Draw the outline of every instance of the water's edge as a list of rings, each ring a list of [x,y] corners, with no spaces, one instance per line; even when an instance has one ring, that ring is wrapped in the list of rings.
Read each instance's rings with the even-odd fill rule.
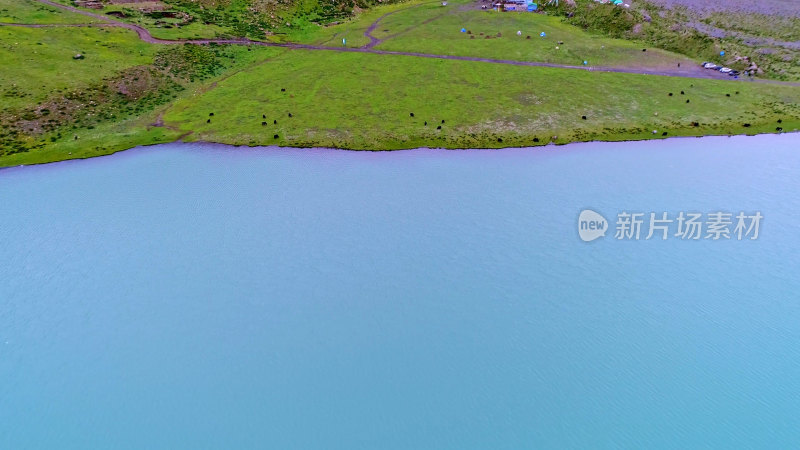
[[[618,143],[584,143],[546,150],[359,152],[265,148],[249,151],[216,144],[172,143],[59,166],[18,167],[0,175],[0,448],[159,448],[428,449],[791,447],[800,429],[800,301],[800,278],[792,264],[800,250],[800,149],[798,135]],[[669,239],[646,239],[651,214],[665,212],[675,220],[681,211],[703,213],[762,214],[759,239],[683,240],[675,235],[679,224],[671,224]],[[589,208],[609,221],[608,235],[587,244],[580,239],[579,214]],[[619,240],[611,230],[621,212],[645,214],[641,239]]]
[[[112,151],[108,153],[90,156],[80,156],[52,161],[27,164],[3,165],[0,161],[0,170],[22,167],[38,166],[101,158],[132,150],[167,145],[210,145],[240,149],[273,149],[284,150],[288,149],[299,150],[308,149],[353,152],[386,152],[439,150],[456,151],[467,151],[471,150],[482,151],[515,150],[524,149],[533,150],[540,149],[544,150],[553,147],[564,147],[596,143],[624,143],[662,141],[672,141],[680,139],[736,138],[756,138],[762,136],[800,135],[800,131],[793,131],[789,132],[780,132],[749,134],[711,134],[699,136],[673,136],[665,137],[659,136],[651,138],[624,140],[600,140],[576,141],[561,143],[548,142],[543,144],[521,147],[465,148],[433,147],[419,147],[375,150],[369,149],[355,149],[319,146],[301,146],[239,145],[202,140],[194,141],[185,141],[181,139],[173,141],[134,146]]]

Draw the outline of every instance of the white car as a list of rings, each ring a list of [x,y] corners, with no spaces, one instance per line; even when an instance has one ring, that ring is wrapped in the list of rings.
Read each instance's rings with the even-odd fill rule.
[[[718,70],[722,73],[729,73],[733,71],[734,70],[726,67],[724,67]]]
[[[708,62],[703,64],[703,67],[707,69],[715,69],[718,67],[717,65],[713,63]]]

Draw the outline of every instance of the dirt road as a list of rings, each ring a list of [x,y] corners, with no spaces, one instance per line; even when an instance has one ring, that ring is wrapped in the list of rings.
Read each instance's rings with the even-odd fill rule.
[[[579,66],[529,61],[522,61],[451,55],[443,55],[413,52],[378,50],[372,47],[382,42],[370,34],[383,18],[392,13],[385,14],[370,26],[364,35],[371,39],[371,43],[361,48],[338,47],[293,43],[276,43],[252,40],[244,38],[236,39],[188,39],[168,40],[156,38],[146,29],[137,25],[123,22],[104,15],[83,10],[48,0],[36,0],[38,2],[103,21],[103,24],[87,24],[82,26],[95,27],[111,26],[128,29],[136,32],[141,40],[148,43],[167,45],[198,44],[196,45],[213,44],[252,45],[300,50],[346,52],[417,57],[437,59],[478,62],[518,66],[542,67],[599,72],[624,73],[692,78],[733,80],[729,77],[712,70],[705,70],[699,67],[687,67],[671,69],[652,69],[621,67]],[[0,24],[6,26],[45,27],[38,25],[15,24]]]

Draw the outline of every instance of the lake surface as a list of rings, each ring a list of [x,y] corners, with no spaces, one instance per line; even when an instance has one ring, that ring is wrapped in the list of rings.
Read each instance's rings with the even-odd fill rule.
[[[800,134],[774,136],[686,139],[633,143],[601,143],[496,151],[410,151],[378,153],[175,144],[137,149],[102,158],[0,170],[0,448],[122,448],[429,449],[794,447],[800,437]],[[579,240],[577,218],[585,207],[601,213],[613,224],[621,211],[759,212],[764,216],[758,239],[685,240],[616,240],[613,231],[590,244]]]

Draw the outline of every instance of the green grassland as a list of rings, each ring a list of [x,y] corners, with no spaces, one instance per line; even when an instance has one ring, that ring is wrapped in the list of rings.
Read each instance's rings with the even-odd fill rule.
[[[126,68],[151,62],[159,47],[141,42],[133,31],[111,28],[34,28],[0,27],[0,60],[2,64],[0,71],[0,96],[3,108],[13,108],[40,102],[57,92],[73,89],[84,84],[89,80],[99,80],[117,73]],[[84,60],[73,60],[77,53],[85,56]]]
[[[777,40],[796,40],[796,19],[755,14],[717,13],[704,17],[683,8],[667,10],[646,0],[636,0],[630,9],[588,0],[575,0],[576,6],[564,1],[559,8],[545,7],[545,14],[515,13],[496,13],[494,19],[475,2],[456,0],[444,9],[439,1],[423,0],[157,0],[166,10],[180,15],[173,18],[154,16],[133,4],[106,4],[103,12],[125,12],[124,20],[145,27],[156,37],[166,39],[247,37],[256,40],[314,43],[341,47],[343,37],[349,47],[366,45],[370,41],[363,34],[371,23],[383,14],[401,9],[412,8],[387,17],[384,25],[375,30],[375,37],[393,37],[378,48],[389,50],[429,52],[570,64],[587,60],[589,64],[607,66],[632,65],[638,67],[660,68],[687,62],[687,57],[695,61],[711,61],[740,70],[748,68],[752,60],[760,67],[759,76],[787,81],[800,81],[800,50],[773,45],[766,48],[735,35],[714,39],[687,24],[702,22]],[[508,39],[498,43],[485,37],[499,31],[507,38],[518,30],[534,38],[549,28],[548,39],[523,47]],[[476,28],[474,36],[459,36],[440,32],[470,25]],[[602,42],[604,38],[624,38],[625,42]],[[587,31],[582,35],[575,34],[577,27]],[[643,47],[648,47],[648,53],[636,54]],[[720,50],[726,50],[726,57],[720,57]],[[56,0],[69,5],[72,0]],[[563,41],[564,45],[547,45]]]
[[[236,34],[230,26],[222,26],[212,23],[205,23],[188,14],[175,17],[162,16],[159,12],[149,12],[140,4],[124,4],[109,4],[102,10],[104,14],[115,13],[123,15],[123,17],[114,16],[115,19],[138,25],[148,30],[156,38],[169,40],[188,39],[201,39],[224,38],[232,37]]]
[[[800,87],[764,83],[595,72],[392,55],[228,45],[155,45],[143,43],[133,31],[108,27],[68,27],[26,28],[0,26],[0,167],[96,156],[140,145],[170,142],[179,139],[245,145],[323,146],[351,149],[386,150],[419,147],[476,148],[561,144],[575,141],[649,139],[679,136],[747,134],[800,130]],[[379,18],[383,18],[372,34],[383,41],[376,49],[574,64],[586,59],[591,65],[651,68],[687,61],[680,55],[643,46],[638,39],[615,39],[552,15],[484,12],[461,0],[444,7],[429,1],[413,1],[348,12],[338,25],[322,26],[304,15],[283,32],[265,36],[269,39],[339,46],[344,36],[348,47],[368,44],[364,31]],[[222,20],[208,27],[204,19],[163,31],[179,38],[194,25],[200,33],[250,33]],[[69,14],[53,19],[26,13],[29,21],[77,20]],[[228,12],[249,3],[243,0],[219,3]],[[206,8],[216,11],[210,0],[202,0]],[[460,33],[463,26],[473,33]],[[85,59],[72,59],[79,52]]]
[[[95,19],[90,18],[54,7],[36,2],[32,0],[0,0],[0,23],[37,24],[65,24],[88,23],[100,22]]]
[[[205,89],[209,78],[215,79],[238,67],[247,67],[262,60],[251,48],[239,46],[155,45],[143,43],[133,31],[116,28],[38,28],[0,27],[0,155],[0,165],[43,162],[108,153],[141,144],[173,140],[179,135],[169,128],[149,126],[158,121],[156,111],[183,95],[193,95],[200,89]],[[72,59],[78,53],[85,55],[84,59]]]
[[[374,37],[384,41],[375,48],[382,50],[493,58],[499,59],[579,65],[584,61],[600,66],[631,66],[651,68],[676,67],[677,63],[692,64],[692,60],[685,56],[655,48],[642,52],[643,45],[639,42],[608,38],[602,35],[590,33],[564,23],[560,17],[525,13],[504,13],[477,9],[474,1],[458,0],[443,8],[441,2],[415,1],[374,8],[339,26],[299,30],[290,36],[292,41],[325,45],[336,47],[342,46],[342,38],[346,38],[348,48],[363,46],[371,42],[363,33],[381,16],[386,15],[372,33]],[[539,35],[543,32],[547,35],[543,38]],[[469,32],[461,33],[463,27]],[[523,34],[517,37],[517,31]]]
[[[99,126],[77,130],[47,145],[28,152],[13,153],[0,156],[0,167],[46,163],[66,160],[87,158],[106,155],[138,146],[176,141],[180,136],[179,132],[163,127],[151,126],[157,115],[151,112],[145,115],[126,117],[119,121],[103,123]]]
[[[780,118],[786,131],[800,126],[800,88],[667,77],[600,73],[544,68],[507,66],[484,63],[427,59],[390,55],[289,51],[269,62],[233,75],[203,95],[180,100],[164,114],[165,123],[190,134],[186,139],[246,145],[328,146],[341,148],[386,150],[421,146],[458,148],[526,145],[567,142],[589,140],[640,139],[680,135],[733,134],[774,131]]]
[[[230,30],[213,24],[202,24],[194,22],[180,27],[165,28],[153,27],[151,33],[156,38],[169,40],[190,39],[202,39],[225,38],[233,36]]]
[[[391,3],[360,11],[351,17],[343,19],[335,25],[328,26],[316,25],[309,25],[295,28],[284,35],[276,36],[272,40],[286,41],[333,46],[342,46],[342,38],[346,39],[348,47],[361,47],[371,42],[364,34],[371,24],[386,14],[408,14],[416,7],[431,1],[421,2],[417,0],[407,0],[401,2]]]
[[[484,57],[503,59],[579,65],[586,60],[592,65],[606,66],[673,67],[678,63],[690,64],[691,60],[687,57],[654,48],[643,53],[641,43],[609,38],[596,34],[591,34],[564,23],[558,17],[526,13],[504,13],[471,9],[464,10],[451,3],[446,7],[436,4],[427,4],[386,17],[375,31],[374,36],[380,39],[392,37],[376,48],[387,50]],[[435,20],[426,23],[426,18]],[[460,32],[463,27],[467,33]],[[539,36],[544,31],[545,37]]]
[[[270,40],[283,41],[296,34],[313,33],[321,26],[341,23],[377,5],[389,5],[397,0],[156,0],[165,7],[164,11],[180,13],[181,18],[165,18],[142,11],[133,4],[113,4],[107,1],[102,12],[122,12],[127,15],[122,20],[145,27],[155,36],[166,39],[203,37],[245,37],[256,40]],[[72,0],[54,0],[65,5],[72,5]]]

